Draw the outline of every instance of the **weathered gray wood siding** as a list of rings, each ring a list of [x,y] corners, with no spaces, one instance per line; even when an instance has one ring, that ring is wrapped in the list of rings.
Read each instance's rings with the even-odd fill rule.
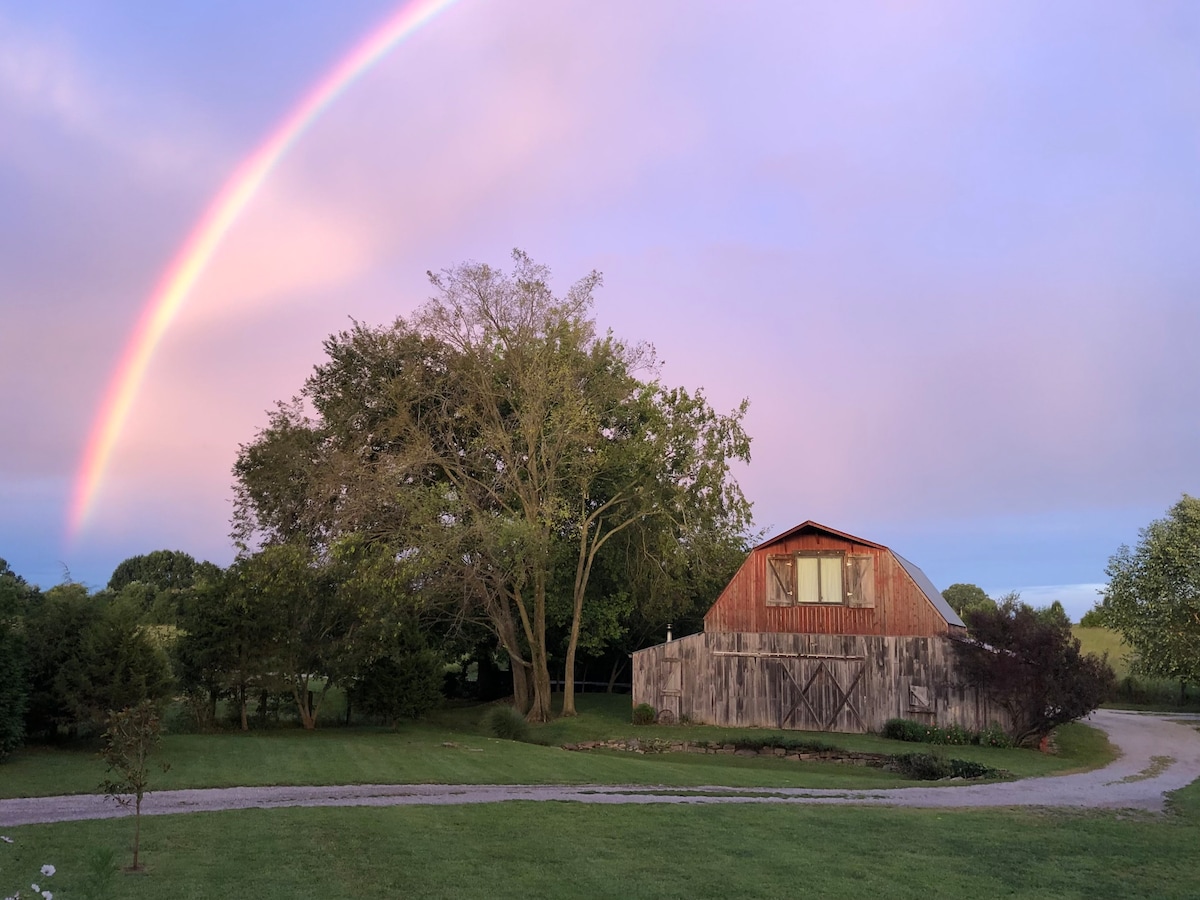
[[[633,653],[633,704],[647,703],[672,718],[716,725],[844,732],[880,731],[888,718],[905,717],[943,726],[956,724],[976,731],[993,722],[1006,723],[1005,713],[979,696],[976,690],[959,683],[950,639],[940,636],[925,637],[727,632],[703,632]]]

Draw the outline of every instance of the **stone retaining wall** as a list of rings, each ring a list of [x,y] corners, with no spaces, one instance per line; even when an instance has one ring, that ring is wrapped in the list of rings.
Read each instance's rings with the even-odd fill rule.
[[[888,755],[848,751],[839,749],[819,750],[792,749],[766,744],[756,748],[740,747],[734,744],[711,741],[680,741],[653,738],[649,739],[632,738],[602,741],[587,741],[562,745],[563,749],[572,751],[611,750],[648,754],[675,752],[733,755],[743,757],[771,756],[796,761],[824,761],[855,765],[883,767],[889,759]]]

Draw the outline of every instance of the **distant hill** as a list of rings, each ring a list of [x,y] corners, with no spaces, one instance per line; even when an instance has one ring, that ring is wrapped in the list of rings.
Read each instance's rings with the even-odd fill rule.
[[[1122,678],[1129,674],[1129,666],[1125,657],[1131,650],[1122,643],[1120,634],[1110,629],[1101,627],[1086,627],[1074,625],[1072,629],[1074,636],[1080,640],[1082,651],[1101,655],[1107,651],[1108,659],[1118,678]]]

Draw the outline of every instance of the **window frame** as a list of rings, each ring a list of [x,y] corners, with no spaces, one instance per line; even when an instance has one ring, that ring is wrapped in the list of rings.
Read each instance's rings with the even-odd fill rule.
[[[793,597],[795,606],[809,608],[848,605],[847,596],[847,555],[845,551],[798,551],[791,555],[795,557],[794,573],[795,581]],[[799,581],[801,559],[817,559],[817,583],[818,600],[802,600]],[[821,561],[835,562],[838,568],[840,591],[840,597],[835,600],[825,599],[822,595],[823,584],[822,571],[825,564]]]

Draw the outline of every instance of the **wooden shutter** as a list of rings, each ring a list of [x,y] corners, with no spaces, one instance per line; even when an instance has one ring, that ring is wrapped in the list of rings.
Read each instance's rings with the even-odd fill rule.
[[[767,606],[791,606],[794,601],[794,591],[795,577],[792,556],[768,556],[767,561],[767,579],[766,602]]]
[[[876,604],[876,598],[874,570],[874,557],[870,556],[847,556],[848,590],[847,604],[851,607],[866,608],[874,608]]]
[[[929,693],[927,686],[921,685],[910,684],[908,696],[909,711],[927,712],[932,710]]]

